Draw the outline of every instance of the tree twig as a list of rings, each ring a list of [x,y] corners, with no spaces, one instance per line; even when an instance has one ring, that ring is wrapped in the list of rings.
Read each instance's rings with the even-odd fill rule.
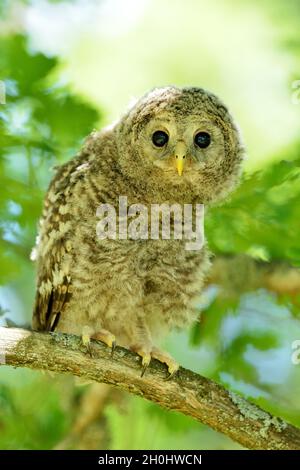
[[[241,254],[242,255],[226,256],[218,255],[213,260],[212,268],[207,279],[207,285],[212,284],[216,284],[220,286],[226,295],[234,294],[239,295],[245,292],[254,291],[258,289],[263,288],[280,295],[287,295],[293,300],[297,301],[297,297],[300,293],[300,269],[292,266],[285,262],[279,260],[270,262],[265,262],[256,260],[249,256]]]
[[[100,342],[92,341],[93,357],[88,356],[83,348],[79,337],[60,333],[40,333],[14,328],[0,328],[0,363],[17,367],[25,367],[41,370],[47,370],[59,373],[68,373],[98,382],[106,383],[154,402],[167,409],[182,413],[195,419],[230,437],[244,446],[253,449],[300,449],[300,430],[267,413],[238,395],[229,392],[216,383],[184,368],[180,368],[176,376],[170,380],[166,381],[166,368],[156,360],[152,362],[144,377],[141,377],[140,357],[120,347],[116,348],[113,359],[107,348]]]

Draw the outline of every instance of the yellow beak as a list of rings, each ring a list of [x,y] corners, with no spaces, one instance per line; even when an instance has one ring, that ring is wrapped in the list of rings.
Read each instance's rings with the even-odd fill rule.
[[[180,177],[182,175],[184,166],[184,161],[186,154],[186,147],[184,143],[182,142],[178,142],[175,149],[176,166],[178,174]]]
[[[176,165],[177,171],[179,176],[181,176],[183,172],[183,168],[184,164],[183,157],[180,157],[176,156]]]

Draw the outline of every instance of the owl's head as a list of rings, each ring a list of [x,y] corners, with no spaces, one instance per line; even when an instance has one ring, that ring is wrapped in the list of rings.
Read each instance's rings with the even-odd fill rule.
[[[116,127],[119,162],[122,172],[137,190],[146,195],[151,202],[172,201],[182,203],[200,202],[206,203],[221,199],[234,187],[239,178],[244,149],[238,130],[228,110],[216,96],[200,88],[185,88],[167,87],[153,90],[138,101],[121,120]]]

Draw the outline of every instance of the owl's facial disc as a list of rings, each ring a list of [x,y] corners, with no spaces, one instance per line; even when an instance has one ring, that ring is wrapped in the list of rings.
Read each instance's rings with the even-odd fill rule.
[[[187,203],[196,200],[203,202],[219,200],[233,188],[238,178],[244,153],[243,145],[234,122],[225,105],[214,95],[200,88],[185,88],[167,87],[151,91],[141,99],[128,113],[117,128],[117,143],[119,150],[119,164],[126,178],[132,181],[145,197],[152,201],[175,201]]]
[[[139,144],[140,154],[144,155],[146,164],[162,169],[166,178],[176,184],[180,184],[180,180],[190,180],[200,173],[206,165],[213,161],[213,165],[218,165],[219,161],[223,158],[224,150],[224,139],[220,128],[209,118],[200,114],[196,115],[190,114],[184,117],[179,117],[170,112],[164,111],[150,120],[141,132],[139,139]]]

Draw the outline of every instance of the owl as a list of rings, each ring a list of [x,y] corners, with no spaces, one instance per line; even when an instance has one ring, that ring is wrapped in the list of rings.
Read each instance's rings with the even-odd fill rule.
[[[118,207],[120,196],[126,197],[128,206],[139,204],[150,209],[152,205],[167,204],[192,205],[201,204],[206,207],[225,198],[234,188],[239,180],[244,149],[239,132],[226,106],[213,94],[201,88],[191,87],[179,88],[171,86],[152,90],[133,105],[120,120],[109,127],[93,132],[86,140],[79,154],[56,170],[45,199],[35,254],[37,265],[37,286],[32,329],[70,333],[80,336],[88,351],[92,351],[91,339],[100,340],[112,349],[118,344],[134,351],[141,357],[142,375],[153,357],[165,364],[170,377],[177,372],[178,364],[170,355],[157,347],[159,339],[171,329],[186,328],[199,317],[199,297],[210,266],[210,254],[205,241],[199,249],[187,250],[185,237],[164,239],[150,236],[134,239],[117,235],[99,239],[96,228],[99,221],[97,212],[100,205]],[[116,219],[120,222],[120,216],[116,210]]]

